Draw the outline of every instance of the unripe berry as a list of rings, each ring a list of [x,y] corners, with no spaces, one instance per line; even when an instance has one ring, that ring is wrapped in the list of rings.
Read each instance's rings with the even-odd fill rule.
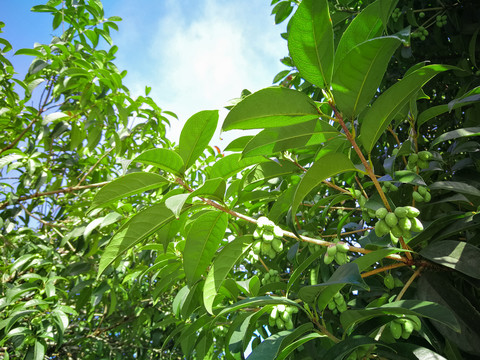
[[[388,210],[385,208],[383,207],[376,210],[375,215],[378,219],[384,219],[388,213]]]
[[[385,220],[386,224],[391,228],[398,224],[398,220],[396,216],[393,212],[390,212],[386,215]]]
[[[423,202],[424,200],[424,199],[421,194],[416,191],[413,191],[412,196],[413,199],[417,202]]]
[[[384,284],[388,289],[392,290],[394,287],[394,279],[392,275],[391,274],[387,274],[384,279]]]

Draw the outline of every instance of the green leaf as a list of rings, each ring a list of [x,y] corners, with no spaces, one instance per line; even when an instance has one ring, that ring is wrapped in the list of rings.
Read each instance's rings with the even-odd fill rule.
[[[185,203],[190,196],[190,192],[185,194],[180,194],[174,195],[170,197],[165,200],[165,206],[169,209],[170,209],[177,219],[178,219],[181,212]]]
[[[233,140],[225,147],[224,151],[240,152],[243,151],[247,143],[255,137],[252,135],[248,135],[250,136],[245,136],[239,137]]]
[[[382,33],[386,26],[384,22],[385,16],[392,12],[396,0],[377,0],[368,6],[357,15],[343,33],[335,52],[335,64],[339,64],[341,60],[345,57],[347,53],[365,41],[381,36]]]
[[[298,295],[302,300],[308,303],[313,303],[320,292],[322,292],[326,288],[331,287],[336,289],[339,284],[342,288],[344,284],[350,284],[369,290],[369,286],[365,283],[361,276],[358,264],[352,262],[341,266],[335,271],[327,282],[321,284],[306,286],[299,290]],[[338,288],[332,295],[339,291]]]
[[[54,122],[61,119],[69,117],[68,115],[62,112],[54,112],[56,113],[51,113],[45,116],[42,121],[42,125],[45,125],[51,122]]]
[[[413,72],[389,88],[381,95],[376,100],[371,107],[365,114],[361,120],[361,130],[359,140],[369,154],[377,141],[387,128],[394,117],[417,93],[422,87],[426,83],[436,75],[441,72],[452,69],[454,67],[441,65],[427,65]]]
[[[290,290],[295,284],[302,274],[311,264],[313,262],[320,257],[323,252],[323,249],[312,254],[306,259],[297,267],[295,269],[291,275],[288,281],[287,288],[286,296],[288,296]]]
[[[178,152],[184,161],[185,169],[187,169],[193,165],[199,156],[203,153],[210,141],[216,129],[218,121],[218,110],[212,110],[210,111],[201,111],[195,114],[188,119],[185,124],[180,135]]]
[[[334,41],[332,24],[329,11],[328,2],[325,0],[303,0],[292,18],[288,38],[288,46],[290,54],[297,68],[301,74],[307,81],[320,87],[328,87],[332,76],[333,61],[334,55]]]
[[[360,347],[368,345],[372,345],[385,347],[389,347],[389,345],[384,344],[372,338],[365,336],[352,336],[348,337],[330,348],[328,350],[322,358],[326,360],[335,360],[346,359],[348,354]]]
[[[317,145],[323,143],[332,138],[340,134],[335,128],[326,122],[321,120],[313,120],[304,123],[276,128],[267,129],[262,131],[258,134],[245,145],[243,151],[242,156],[269,155],[279,152],[291,149],[299,149],[308,146]]]
[[[248,96],[231,109],[226,117],[222,127],[223,131],[235,129],[251,129],[268,128],[292,125],[308,121],[319,117],[320,115],[314,102],[306,95],[298,91],[280,87],[271,87],[263,89]]]
[[[210,172],[210,178],[222,178],[226,179],[236,174],[242,170],[249,166],[272,161],[267,158],[260,156],[250,157],[243,159],[242,158],[241,154],[232,154],[224,157],[218,161],[211,167]]]
[[[44,340],[42,339],[35,339],[34,352],[33,360],[43,360],[45,356],[47,346]]]
[[[453,269],[480,280],[480,249],[468,243],[451,240],[445,240],[443,241],[438,241],[431,244],[426,248],[420,251],[420,255],[434,262]]]
[[[209,265],[222,240],[224,237],[228,222],[228,217],[225,212],[210,211],[201,215],[193,222],[187,235],[184,253],[184,269],[188,284],[193,285],[203,274]]]
[[[475,187],[462,182],[446,181],[438,181],[428,186],[430,190],[442,190],[453,191],[458,193],[462,193],[468,195],[476,196],[480,196],[480,191]]]
[[[242,309],[246,307],[252,308],[261,307],[268,305],[273,305],[282,304],[286,305],[295,306],[302,310],[304,309],[297,303],[291,300],[284,297],[262,296],[258,297],[248,298],[237,302],[221,310],[216,316],[218,317],[223,316],[229,313]]]
[[[148,150],[144,152],[132,160],[132,162],[139,162],[145,164],[154,166],[178,176],[181,176],[184,165],[183,159],[180,155],[173,151],[168,149],[163,149],[160,148]]]
[[[479,136],[480,134],[480,127],[469,127],[471,128],[467,128],[459,129],[447,132],[443,134],[438,137],[432,142],[431,147],[432,147],[442,142],[459,138],[466,137]]]
[[[226,189],[226,183],[224,179],[220,178],[216,178],[212,179],[207,179],[202,186],[197,189],[190,194],[190,199],[196,196],[208,198],[219,202],[223,203]]]
[[[175,219],[175,215],[163,204],[156,204],[146,209],[135,215],[116,232],[108,244],[100,260],[97,278],[101,276],[108,266],[114,262],[127,251],[137,244],[149,237],[163,226]]]
[[[292,162],[287,160],[278,160],[278,162],[267,162],[259,164],[252,169],[244,178],[244,187],[248,189],[257,186],[267,180],[277,177],[281,177],[290,175],[296,173],[300,172],[300,168]]]
[[[96,208],[108,206],[110,204],[118,200],[132,195],[137,194],[153,189],[157,188],[168,182],[164,177],[156,174],[143,172],[139,172],[137,173],[131,173],[123,176],[102,187],[96,194],[88,211],[91,211]]]
[[[277,360],[283,360],[288,357],[288,355],[292,353],[295,349],[312,340],[317,339],[324,337],[326,337],[326,335],[321,335],[317,333],[310,333],[297,340],[286,346],[281,350],[276,359]]]
[[[210,314],[213,314],[213,303],[219,289],[228,274],[232,268],[244,255],[250,248],[252,244],[252,237],[248,235],[246,236],[241,236],[230,242],[221,250],[215,259],[210,269],[204,284],[203,297],[205,307]]]
[[[35,79],[29,83],[28,84],[27,89],[29,90],[26,92],[26,96],[31,96],[32,93],[35,88],[40,84],[46,80],[42,78],[37,78],[39,79]]]
[[[33,49],[25,48],[24,49],[20,49],[16,51],[14,55],[25,55],[39,57],[43,57],[44,55],[41,51]]]
[[[343,58],[339,63],[335,63],[335,67],[332,82],[333,94],[335,102],[339,109],[346,118],[352,118],[362,111],[372,99],[376,92],[383,78],[384,74],[394,52],[401,43],[400,39],[396,37],[383,37],[369,40],[368,40],[352,48]]]
[[[413,315],[428,318],[439,322],[448,326],[455,331],[459,331],[459,325],[451,311],[447,308],[434,302],[418,300],[402,300],[398,301],[392,302],[379,307],[367,308],[363,310],[348,310],[342,313],[340,317],[341,322],[344,329],[348,329],[358,323],[369,319],[373,317],[385,315]]]
[[[299,205],[304,198],[316,187],[323,181],[333,176],[346,171],[355,171],[357,170],[349,158],[345,155],[341,153],[327,153],[326,155],[316,161],[303,177],[298,186],[293,200],[291,213],[293,218],[294,218]]]
[[[426,186],[426,184],[423,178],[415,172],[407,170],[402,170],[394,172],[394,174],[393,181],[398,182],[416,185]]]

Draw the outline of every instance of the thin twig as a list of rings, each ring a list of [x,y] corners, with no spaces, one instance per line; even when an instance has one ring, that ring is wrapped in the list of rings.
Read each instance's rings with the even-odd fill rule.
[[[100,162],[114,150],[114,148],[111,149],[100,157],[96,163],[87,171],[78,183],[77,186],[80,186],[82,182],[84,182],[90,173],[97,167]]]
[[[33,214],[24,206],[21,203],[19,204],[22,208],[27,214],[35,219],[44,225],[52,227],[59,227],[62,225],[53,224],[48,222]]]

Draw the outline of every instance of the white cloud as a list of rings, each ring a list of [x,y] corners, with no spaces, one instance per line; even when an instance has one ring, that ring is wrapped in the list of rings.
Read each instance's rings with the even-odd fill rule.
[[[278,59],[287,54],[286,42],[280,38],[281,28],[273,24],[273,18],[269,16],[270,8],[265,0],[246,1],[242,0],[197,0],[193,6],[189,1],[178,1],[168,0],[163,3],[163,15],[158,18],[149,17],[147,21],[156,21],[149,26],[151,31],[148,51],[142,51],[143,56],[147,56],[148,68],[136,69],[133,78],[126,78],[130,88],[134,93],[142,94],[145,85],[152,86],[152,96],[162,108],[173,111],[178,114],[183,123],[188,117],[200,110],[221,108],[231,99],[237,97],[244,88],[254,91],[270,85],[274,75],[283,68]],[[181,129],[180,124],[173,128],[168,137],[177,140]],[[135,29],[129,28],[124,38],[131,42],[136,37],[130,32]],[[133,68],[128,64],[121,64],[128,69]]]

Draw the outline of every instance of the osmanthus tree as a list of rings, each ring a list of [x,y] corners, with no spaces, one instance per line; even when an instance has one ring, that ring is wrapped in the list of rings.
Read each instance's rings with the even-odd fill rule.
[[[111,86],[98,75],[115,73],[113,65],[95,61],[95,34],[109,37],[98,0],[62,9],[56,1],[35,9],[54,13],[54,24],[71,23],[71,56],[85,56],[68,66],[88,70],[62,75],[63,48],[40,46],[34,56],[47,64],[36,76],[14,81],[7,65],[4,83],[28,86],[49,68],[62,96],[55,100],[67,130],[50,145],[36,125],[54,129],[41,104],[28,118],[25,110],[7,113],[24,105],[15,95],[2,113],[3,124],[23,120],[23,130],[4,146],[4,155],[28,155],[2,160],[21,174],[20,185],[30,175],[26,133],[35,134],[31,152],[39,151],[39,168],[67,152],[75,130],[102,115],[106,133],[92,148],[84,139],[74,148],[78,165],[57,164],[63,171],[54,190],[66,196],[52,198],[47,191],[27,192],[28,187],[4,204],[4,276],[1,331],[3,351],[37,359],[47,356],[140,358],[315,359],[472,359],[480,357],[478,213],[479,87],[478,64],[478,10],[472,1],[347,1],[307,0],[273,2],[276,22],[282,22],[291,15],[285,35],[290,55],[281,61],[291,68],[275,76],[281,85],[243,96],[224,119],[222,130],[259,129],[258,135],[239,137],[229,144],[221,157],[208,146],[218,123],[218,111],[201,111],[190,118],[182,129],[178,147],[163,138],[162,112],[147,96],[133,102],[125,88]],[[155,129],[144,127],[122,141],[117,120],[134,112],[157,124]],[[108,128],[121,139],[109,154]],[[34,232],[29,226],[29,216],[36,216],[43,226]],[[87,83],[94,87],[85,107],[81,101]],[[112,151],[126,159],[120,169]],[[53,186],[53,174],[40,186]],[[77,177],[91,185],[75,186]]]

